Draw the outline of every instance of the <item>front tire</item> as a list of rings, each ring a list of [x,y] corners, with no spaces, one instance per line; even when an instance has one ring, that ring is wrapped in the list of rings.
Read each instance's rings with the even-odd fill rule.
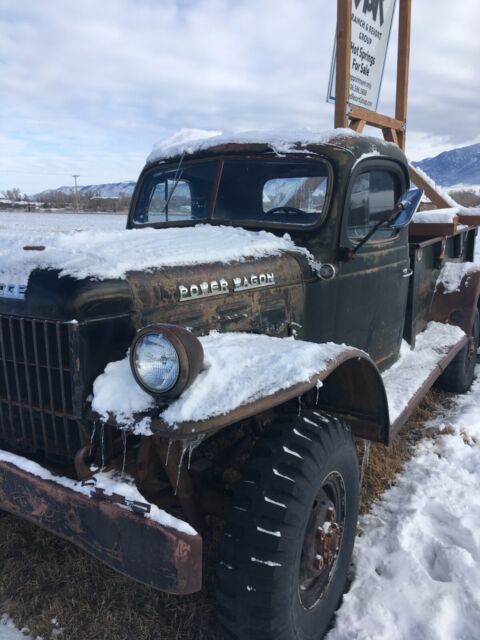
[[[359,494],[358,463],[353,437],[344,422],[322,413],[310,411],[301,416],[287,415],[278,420],[273,428],[259,440],[244,468],[242,479],[237,485],[220,549],[217,596],[219,616],[225,639],[241,640],[319,640],[326,631],[345,589],[356,532]]]

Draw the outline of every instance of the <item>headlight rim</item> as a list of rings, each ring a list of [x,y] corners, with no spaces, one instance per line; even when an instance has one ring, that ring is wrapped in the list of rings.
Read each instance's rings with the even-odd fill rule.
[[[141,328],[134,337],[130,346],[129,358],[131,370],[135,380],[144,391],[158,400],[170,401],[176,398],[189,387],[198,374],[203,364],[203,349],[199,340],[185,328],[176,325],[159,323],[154,323]],[[172,387],[165,391],[156,391],[145,384],[137,371],[135,364],[135,352],[137,343],[147,334],[161,334],[171,343],[177,354],[179,362],[179,372],[176,381]]]

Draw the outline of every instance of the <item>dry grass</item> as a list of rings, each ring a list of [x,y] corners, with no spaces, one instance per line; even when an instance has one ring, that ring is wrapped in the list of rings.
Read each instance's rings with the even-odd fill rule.
[[[432,389],[415,412],[402,429],[397,439],[388,447],[378,444],[372,443],[370,451],[368,466],[364,476],[361,498],[361,512],[365,513],[370,509],[371,505],[383,492],[394,484],[395,478],[402,469],[405,463],[412,455],[415,445],[423,438],[436,436],[438,431],[431,429],[425,431],[425,423],[437,413],[451,404],[451,396],[437,389]],[[358,444],[358,448],[360,461],[363,454],[363,445]]]
[[[33,634],[49,639],[56,628],[51,621],[55,616],[64,632],[56,637],[66,640],[161,640],[213,640],[217,638],[211,573],[206,575],[204,591],[192,596],[178,597],[156,592],[119,575],[70,544],[28,523],[5,514],[0,520],[0,612],[7,612],[19,626],[27,626]]]
[[[207,570],[204,591],[193,596],[179,597],[158,593],[118,575],[73,546],[27,523],[8,515],[1,515],[0,523],[0,612],[7,612],[19,626],[27,626],[34,635],[40,635],[46,640],[54,636],[67,640],[212,640],[218,639],[214,610],[213,576],[211,568]],[[372,445],[362,493],[362,512],[367,511],[380,494],[394,483],[395,477],[409,458],[416,443],[426,435],[424,423],[449,402],[449,396],[438,391],[432,391],[402,431],[400,437],[388,448],[378,445]],[[214,522],[210,537],[216,540],[219,524]],[[63,633],[59,635],[51,621],[55,616]],[[210,568],[213,564],[214,543],[210,547]]]

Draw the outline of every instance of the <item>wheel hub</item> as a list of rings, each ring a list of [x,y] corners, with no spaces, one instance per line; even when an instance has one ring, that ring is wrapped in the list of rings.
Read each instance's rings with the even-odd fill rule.
[[[331,567],[333,564],[340,547],[341,535],[341,527],[336,521],[336,512],[334,507],[329,507],[327,511],[327,519],[322,525],[317,528],[316,537],[316,554],[314,564],[315,571],[321,572],[325,566]]]
[[[302,549],[299,577],[299,588],[300,598],[304,607],[310,608],[324,595],[332,577],[337,557],[340,551],[345,513],[343,501],[344,495],[343,483],[336,474],[320,491],[313,505]]]

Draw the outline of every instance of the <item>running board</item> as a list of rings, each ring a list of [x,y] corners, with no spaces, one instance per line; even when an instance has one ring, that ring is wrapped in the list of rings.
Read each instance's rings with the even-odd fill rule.
[[[430,322],[425,330],[417,336],[415,349],[403,348],[399,360],[382,374],[389,405],[390,422],[389,439],[390,443],[398,434],[399,430],[418,406],[432,386],[459,352],[468,342],[468,337],[459,327],[435,322]]]

